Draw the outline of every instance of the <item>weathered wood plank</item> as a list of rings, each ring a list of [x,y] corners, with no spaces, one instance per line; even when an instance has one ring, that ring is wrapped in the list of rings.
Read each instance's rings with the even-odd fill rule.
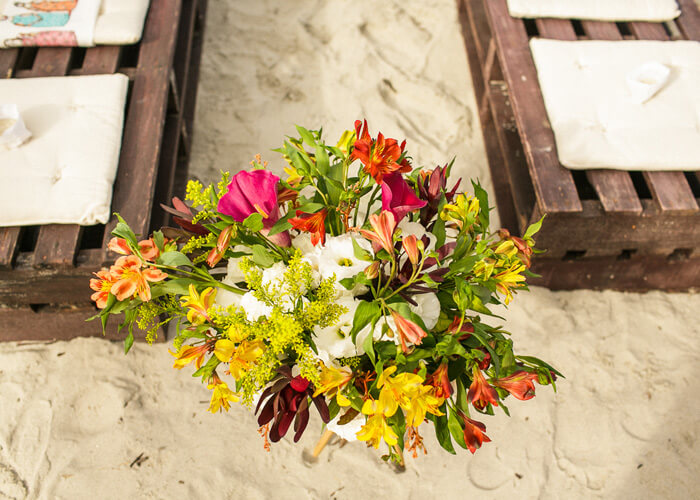
[[[19,49],[8,49],[0,50],[0,78],[9,78],[13,77],[14,69],[19,53]]]
[[[506,0],[490,0],[485,4],[489,17],[490,25],[497,44],[501,67],[508,85],[514,111],[536,194],[538,199],[538,203],[545,212],[580,212],[582,208],[571,173],[560,165],[557,156],[553,133],[549,124],[541,93],[533,60],[529,49],[528,38],[523,22],[509,16]]]
[[[140,47],[138,67],[135,76],[128,113],[129,117],[124,130],[122,152],[113,195],[112,208],[127,220],[136,234],[148,235],[157,171],[159,162],[167,102],[170,69],[172,65],[181,9],[181,0],[160,0],[152,3]],[[117,223],[115,218],[107,224],[104,241],[105,247],[111,236],[111,231]]]
[[[477,60],[480,65],[485,65],[487,51],[492,39],[487,16],[485,10],[483,0],[464,0],[460,3],[466,10],[466,19],[468,22],[468,27],[472,36],[472,42],[476,50],[476,54]]]
[[[700,10],[694,0],[677,0],[681,9],[681,16],[676,21],[686,39],[700,41]]]

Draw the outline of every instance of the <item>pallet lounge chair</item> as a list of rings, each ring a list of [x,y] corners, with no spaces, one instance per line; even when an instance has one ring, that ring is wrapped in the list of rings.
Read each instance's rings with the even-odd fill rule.
[[[555,19],[516,19],[509,15],[506,0],[458,0],[461,20],[497,202],[503,225],[515,234],[520,234],[528,223],[548,214],[536,243],[547,251],[533,261],[533,271],[542,276],[530,282],[553,289],[686,290],[700,286],[700,172],[650,172],[602,170],[571,171],[560,165],[528,43],[533,36],[561,40],[700,40],[700,14],[694,0],[678,0],[682,13],[675,21],[663,23],[631,22],[622,23]]]
[[[121,213],[137,233],[146,234],[153,228],[164,225],[167,216],[160,207],[183,189],[187,174],[207,0],[152,0],[141,43],[128,46],[104,46],[92,48],[19,48],[0,51],[0,78],[15,78],[123,73],[129,77],[130,85],[119,166],[113,194],[112,211]],[[90,300],[89,278],[92,274],[115,259],[106,249],[111,229],[117,224],[114,216],[106,226],[52,225],[0,228],[0,340],[58,340],[81,336],[102,335],[99,322],[84,322],[97,311]],[[116,338],[116,327],[108,328],[108,337]]]

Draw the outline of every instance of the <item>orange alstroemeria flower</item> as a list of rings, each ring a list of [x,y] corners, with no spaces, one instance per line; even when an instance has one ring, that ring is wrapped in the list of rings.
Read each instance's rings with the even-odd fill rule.
[[[184,296],[180,299],[183,307],[188,309],[187,314],[187,320],[193,325],[200,325],[209,320],[208,311],[214,303],[217,291],[211,287],[206,288],[200,295],[192,283],[189,286],[189,295]]]
[[[420,252],[417,243],[417,239],[415,235],[408,235],[403,238],[402,243],[403,248],[413,266],[417,265],[420,256]]]
[[[152,238],[138,242],[140,252],[143,258],[147,261],[154,262],[160,255],[160,251]]]
[[[151,291],[148,282],[156,282],[164,280],[168,275],[155,268],[150,268],[142,269],[142,260],[133,255],[120,257],[110,269],[111,274],[115,277],[115,282],[110,291],[120,301],[136,295],[145,303],[151,299]]]
[[[311,242],[315,247],[320,241],[323,245],[325,242],[325,219],[327,215],[327,209],[323,208],[322,210],[313,214],[304,213],[304,212],[298,209],[296,212],[297,217],[287,219],[293,228],[302,231],[311,233]]]
[[[211,343],[207,342],[198,346],[183,345],[177,352],[168,351],[176,358],[173,368],[181,369],[194,361],[197,369],[199,369],[202,365],[206,356],[210,350]]]
[[[208,255],[206,261],[210,267],[214,267],[223,257],[227,249],[228,249],[233,232],[234,226],[231,225],[222,230],[217,239],[216,247],[211,250]]]
[[[90,288],[96,292],[91,296],[91,300],[95,301],[98,308],[103,309],[105,308],[108,300],[110,291],[115,282],[115,279],[108,269],[104,269],[93,274],[98,278],[95,278],[90,279]]]
[[[495,406],[498,406],[498,396],[496,391],[486,380],[481,371],[478,367],[474,367],[473,372],[473,381],[467,394],[468,400],[477,409],[481,411],[490,403]]]
[[[470,452],[474,454],[478,448],[480,448],[483,442],[491,442],[490,438],[485,434],[486,428],[483,423],[468,418],[465,414],[458,410],[458,414],[465,425],[463,432],[466,444]]]
[[[132,252],[128,245],[126,240],[122,238],[114,237],[110,239],[108,245],[108,249],[112,251],[121,255],[131,255]]]
[[[449,398],[452,393],[452,389],[448,375],[448,363],[442,363],[437,370],[426,379],[426,384],[431,385],[435,388],[435,396],[446,399]]]
[[[390,311],[396,325],[397,331],[403,352],[408,352],[407,342],[417,345],[422,344],[422,338],[426,337],[427,333],[419,326],[415,323],[405,318],[396,312],[392,310]]]
[[[403,154],[406,142],[404,141],[399,145],[397,140],[385,137],[379,132],[375,141],[369,136],[367,121],[362,122],[358,119],[355,123],[356,137],[353,151],[351,155],[352,160],[359,159],[364,166],[364,171],[372,176],[378,184],[381,184],[384,176],[397,171],[402,173],[411,171],[411,166],[405,158],[398,163]]]
[[[537,374],[521,370],[514,373],[507,377],[491,381],[495,386],[506,390],[512,395],[518,399],[523,401],[531,399],[535,396],[535,391],[534,380],[539,379]]]
[[[382,211],[380,215],[372,214],[369,218],[370,224],[374,231],[360,230],[360,233],[367,239],[371,241],[391,254],[394,254],[394,244],[393,237],[396,226],[396,222],[393,214],[388,211]]]

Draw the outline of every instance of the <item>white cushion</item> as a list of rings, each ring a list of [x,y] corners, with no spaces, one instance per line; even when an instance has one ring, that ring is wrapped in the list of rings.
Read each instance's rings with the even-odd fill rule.
[[[85,225],[108,222],[114,181],[117,170],[121,143],[128,78],[122,74],[110,75],[0,80],[0,101],[17,104],[22,118],[33,136],[29,141],[18,148],[0,152],[0,226],[33,225],[52,223],[75,223]]]
[[[700,43],[687,41],[662,42],[648,41],[562,41],[533,39],[530,44],[548,116],[555,136],[558,154],[562,165],[572,168],[610,168],[630,170],[700,170]],[[652,97],[642,104],[627,81],[629,75],[647,62],[660,63],[672,69],[668,82]]]
[[[665,21],[677,18],[680,14],[676,0],[508,0],[508,7],[511,15],[515,17],[534,18],[555,18],[578,19],[614,21]]]
[[[149,6],[150,0],[102,0],[102,4],[95,29],[94,42],[98,45],[124,45],[136,43],[141,39],[144,24]]]
[[[56,16],[68,16],[67,24],[47,27],[19,26],[8,20],[0,22],[0,48],[27,45],[89,46],[98,45],[123,45],[137,43],[141,38],[150,0],[79,0],[72,12],[48,12],[33,8],[15,5],[16,0],[0,0],[0,13],[12,18],[17,15]],[[34,3],[30,0],[23,0],[29,4]],[[37,0],[37,3],[47,3]],[[29,43],[30,35],[33,40]]]

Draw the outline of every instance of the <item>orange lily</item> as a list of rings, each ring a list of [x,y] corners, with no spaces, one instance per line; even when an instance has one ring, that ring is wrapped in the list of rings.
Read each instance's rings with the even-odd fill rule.
[[[495,406],[498,406],[498,396],[496,390],[487,382],[479,368],[475,366],[473,370],[473,381],[467,394],[468,400],[473,406],[479,410],[483,410],[490,403]]]
[[[108,300],[110,291],[115,282],[114,276],[106,268],[93,274],[98,278],[90,279],[90,288],[96,292],[91,296],[91,300],[95,301],[98,308],[103,309],[105,308]]]
[[[351,381],[353,377],[353,374],[351,369],[347,367],[343,367],[339,369],[322,365],[320,380],[312,397],[316,397],[321,394],[325,394],[330,398]]]
[[[443,362],[434,373],[427,378],[426,383],[431,385],[436,389],[435,396],[443,398],[448,398],[452,393],[452,387],[451,387],[448,375],[448,364]]]
[[[160,251],[152,238],[138,242],[140,252],[143,258],[147,261],[155,261],[159,257]]]
[[[386,138],[379,132],[375,141],[369,136],[367,121],[361,122],[358,119],[355,123],[356,138],[351,156],[352,161],[358,159],[364,164],[364,171],[372,176],[378,184],[381,184],[384,176],[394,172],[407,172],[411,170],[410,164],[404,158],[399,164],[398,162],[402,155],[405,147],[405,140],[400,146],[395,139]]]
[[[491,442],[490,438],[485,434],[486,428],[483,423],[468,418],[465,414],[458,410],[458,414],[462,419],[465,425],[463,432],[466,444],[470,452],[474,454],[477,449],[480,448],[483,442]]]
[[[138,295],[141,300],[147,303],[151,298],[151,291],[148,282],[156,282],[164,280],[168,275],[155,268],[142,269],[143,262],[137,257],[133,255],[120,257],[111,268],[110,271],[115,278],[115,282],[110,291],[120,301]]]
[[[287,219],[293,228],[302,231],[311,233],[311,242],[315,247],[320,241],[323,245],[325,242],[325,219],[327,215],[327,209],[323,208],[322,210],[313,214],[307,214],[300,210],[296,210],[297,217]]]
[[[214,267],[223,257],[229,245],[234,227],[235,226],[231,225],[222,230],[218,237],[216,247],[211,250],[208,255],[206,261],[210,267]]]
[[[534,380],[537,380],[538,374],[520,370],[507,377],[491,381],[495,386],[504,389],[519,400],[527,400],[532,399],[535,395],[535,391]]]
[[[126,240],[122,238],[114,237],[110,239],[108,245],[108,249],[116,253],[123,255],[131,255],[132,252],[128,245]]]
[[[419,257],[419,250],[417,244],[417,239],[415,235],[408,235],[403,238],[402,245],[409,259],[413,266],[417,265]]]
[[[415,323],[405,318],[391,309],[391,314],[397,329],[403,352],[407,352],[408,348],[407,345],[407,341],[413,344],[418,345],[422,343],[422,338],[426,337],[427,333],[419,326]]]
[[[393,214],[388,211],[382,211],[380,215],[372,214],[369,218],[370,224],[374,231],[360,230],[360,233],[366,238],[393,255],[394,249],[393,235],[396,227],[396,222]]]

